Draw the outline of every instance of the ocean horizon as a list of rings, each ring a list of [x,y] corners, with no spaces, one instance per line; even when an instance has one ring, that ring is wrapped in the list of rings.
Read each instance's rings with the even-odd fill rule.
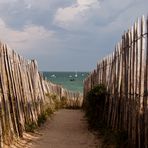
[[[50,81],[55,84],[61,85],[62,87],[67,89],[71,91],[80,92],[82,93],[83,91],[83,83],[84,79],[88,76],[89,72],[83,72],[67,71],[42,71],[43,75],[44,78]]]

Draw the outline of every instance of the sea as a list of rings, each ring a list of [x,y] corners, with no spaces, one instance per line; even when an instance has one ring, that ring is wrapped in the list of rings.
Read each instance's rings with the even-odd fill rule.
[[[84,80],[88,75],[90,73],[86,72],[42,72],[45,79],[46,79],[52,82],[53,83],[57,84],[62,85],[62,87],[67,89],[71,91],[81,92],[82,94],[83,90],[83,82]]]

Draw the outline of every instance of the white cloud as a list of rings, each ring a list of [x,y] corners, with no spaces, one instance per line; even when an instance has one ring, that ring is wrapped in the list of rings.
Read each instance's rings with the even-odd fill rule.
[[[4,21],[0,18],[0,33],[1,37],[0,39],[1,41],[6,43],[10,45],[10,47],[14,48],[15,49],[22,49],[22,48],[26,50],[28,49],[29,51],[34,49],[34,48],[38,49],[38,47],[36,46],[39,42],[41,45],[44,41],[46,42],[54,37],[54,32],[49,30],[47,30],[43,27],[42,26],[32,25],[24,26],[24,29],[22,30],[15,30],[7,26]]]
[[[16,0],[0,0],[0,4],[8,3],[12,3],[18,1]]]
[[[89,20],[89,14],[90,16],[92,12],[96,10],[96,8],[98,9],[100,5],[99,6],[99,1],[97,0],[77,0],[76,3],[68,7],[63,8],[59,8],[56,13],[55,15],[54,22],[57,25],[63,28],[69,29],[73,28],[73,29],[78,27],[76,26],[80,26],[85,24],[84,23],[88,20]]]
[[[84,6],[85,5],[92,5],[98,3],[98,0],[77,0],[78,5]]]
[[[34,8],[36,8],[40,10],[48,10],[50,7],[50,0],[24,0],[24,1],[27,7],[28,5],[30,9],[30,6]]]
[[[0,17],[0,29],[4,29],[2,28],[5,27],[5,23]]]
[[[136,5],[141,1],[139,0],[124,0],[124,2],[123,2],[120,0],[108,0],[110,1],[104,0],[75,0],[75,2],[74,4],[69,6],[70,7],[59,8],[55,14],[54,23],[55,24],[60,27],[69,30],[77,30],[90,31],[94,29],[95,28],[100,28],[104,27],[104,28],[110,24],[112,24],[120,15],[122,18],[124,12],[131,9],[135,5],[137,10],[137,6]],[[146,1],[146,0],[142,0],[141,4],[144,4],[144,1]],[[138,9],[137,11],[133,11],[135,12],[140,11],[138,10],[142,11],[142,9]],[[129,14],[130,17],[133,17],[134,15],[132,16]]]
[[[28,3],[26,7],[26,9],[31,9],[32,5]]]

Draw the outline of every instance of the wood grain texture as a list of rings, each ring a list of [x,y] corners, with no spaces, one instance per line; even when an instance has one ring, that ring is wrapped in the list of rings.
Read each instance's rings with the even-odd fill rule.
[[[141,17],[143,18],[137,20],[132,28],[123,34],[121,41],[115,46],[115,51],[109,56],[98,63],[97,64],[97,74],[92,73],[88,76],[84,82],[84,102],[86,94],[90,91],[90,87],[93,88],[94,86],[90,78],[97,77],[97,84],[104,84],[106,87],[109,95],[105,98],[108,105],[107,111],[107,115],[103,118],[108,127],[115,129],[126,131],[128,135],[129,143],[129,147],[148,148],[148,32],[148,18]]]
[[[55,108],[56,101],[50,96],[55,95],[59,102],[60,102],[63,96],[66,100],[66,107],[82,107],[83,98],[82,94],[75,92],[71,92],[65,89],[60,86],[44,80],[43,75],[38,72],[38,68],[36,60],[26,60],[22,57],[9,48],[6,44],[0,43],[0,148],[3,148],[3,145],[10,145],[15,138],[22,137],[25,130],[25,126],[32,123],[37,124],[38,117],[48,108]]]

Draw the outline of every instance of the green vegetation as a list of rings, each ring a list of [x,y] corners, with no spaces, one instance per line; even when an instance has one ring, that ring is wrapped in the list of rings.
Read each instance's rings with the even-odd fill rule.
[[[127,133],[123,131],[115,130],[116,129],[107,128],[107,126],[99,125],[101,126],[97,129],[98,131],[99,136],[101,136],[103,140],[103,144],[102,148],[108,148],[112,147],[117,148],[121,148],[128,147]]]
[[[109,128],[106,123],[105,118],[107,115],[107,110],[108,106],[105,103],[106,97],[108,97],[108,95],[106,87],[102,84],[95,86],[87,95],[84,102],[84,106],[85,114],[89,124],[90,129],[97,131],[98,131],[99,136],[103,137],[103,148],[115,147],[118,148],[127,146],[127,134],[126,132],[113,129]]]
[[[40,114],[37,121],[38,126],[40,126],[46,122],[48,118],[49,117],[53,114],[53,110],[50,108],[48,108]]]
[[[48,118],[49,117],[53,114],[53,110],[50,108],[48,108],[44,111],[38,116],[37,123],[33,122],[27,123],[25,125],[25,131],[28,132],[34,132],[35,130],[36,129],[46,122],[46,121]]]
[[[34,132],[36,128],[37,128],[46,122],[46,121],[51,115],[52,114],[57,110],[63,108],[73,109],[77,109],[78,108],[76,104],[76,108],[75,106],[72,106],[68,105],[67,100],[67,98],[63,96],[60,98],[58,95],[54,94],[47,93],[46,96],[46,101],[47,101],[45,105],[44,104],[44,108],[41,109],[43,109],[41,113],[38,117],[37,121],[35,122],[30,122],[25,124],[25,128],[26,132]]]
[[[53,99],[51,100],[55,103],[53,103],[53,108],[52,106],[53,110],[57,110],[61,108],[61,102],[57,95],[55,94],[46,94],[46,95],[49,99]]]
[[[31,123],[26,123],[25,126],[25,131],[28,132],[34,132],[35,130],[36,128],[37,130],[38,125],[34,122],[29,122]]]
[[[67,108],[67,98],[63,96],[61,98],[61,108]]]
[[[102,123],[104,108],[105,104],[106,90],[105,86],[101,84],[97,86],[88,93],[84,103],[84,107],[86,114],[86,116],[88,120],[90,127],[94,129],[97,129],[100,124],[104,124]]]
[[[53,100],[54,104],[54,107],[52,107],[56,110],[64,108],[71,109],[75,109],[75,107],[74,106],[70,106],[67,102],[67,98],[64,96],[63,96],[59,99],[57,95],[55,94],[46,94],[46,96]]]

